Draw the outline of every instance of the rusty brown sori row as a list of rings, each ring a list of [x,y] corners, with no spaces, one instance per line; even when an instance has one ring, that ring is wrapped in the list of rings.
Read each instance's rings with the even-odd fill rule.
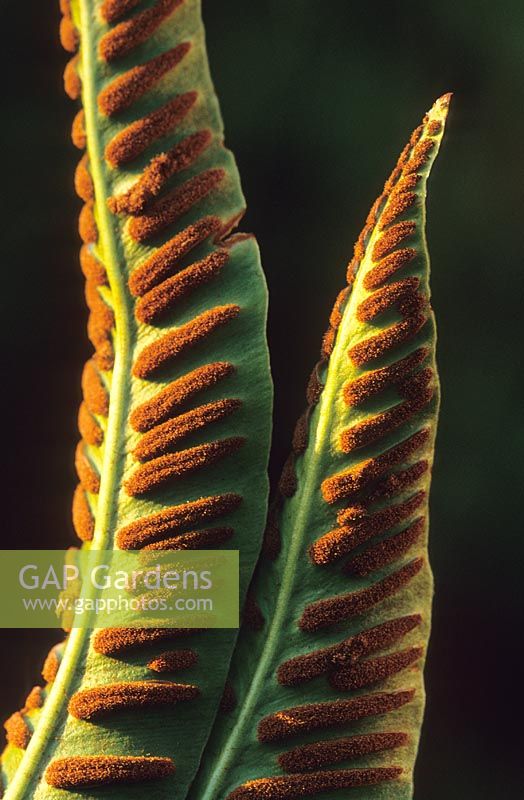
[[[355,773],[370,784],[401,779],[404,770],[394,765],[383,770],[352,770],[322,771],[334,764],[408,746],[410,738],[397,715],[388,723],[388,716],[417,700],[415,690],[409,687],[409,673],[424,657],[424,646],[411,646],[410,635],[427,622],[420,614],[394,616],[393,600],[425,567],[424,557],[409,558],[409,551],[425,534],[427,523],[427,481],[431,463],[423,454],[434,434],[419,415],[435,398],[435,377],[430,366],[431,349],[423,344],[406,353],[407,346],[424,329],[430,314],[427,296],[418,276],[404,274],[416,263],[420,239],[416,222],[405,218],[420,202],[417,190],[441,129],[441,123],[426,117],[412,136],[369,215],[347,270],[347,285],[336,300],[322,345],[321,360],[312,372],[307,389],[308,407],[294,429],[292,453],[285,465],[265,535],[264,556],[274,561],[281,551],[279,521],[285,500],[295,496],[299,482],[296,465],[308,446],[310,420],[323,391],[323,380],[359,267],[367,255],[372,237],[371,266],[362,280],[368,294],[356,307],[357,322],[379,329],[351,345],[346,356],[361,373],[343,386],[342,396],[345,407],[359,410],[382,394],[393,391],[402,399],[395,405],[343,430],[338,441],[340,452],[356,456],[354,466],[323,479],[319,496],[335,513],[337,526],[312,541],[306,556],[319,568],[333,567],[346,556],[350,556],[341,571],[358,577],[379,574],[366,588],[307,603],[296,621],[303,634],[302,654],[280,662],[275,677],[283,687],[298,687],[323,678],[336,693],[358,692],[355,698],[285,707],[261,718],[256,735],[261,743],[282,743],[307,733],[335,730],[351,722],[376,717],[384,721],[382,731],[348,737],[308,742],[276,755],[284,773],[309,773],[308,781],[297,775],[268,777],[246,782],[228,795],[232,798],[296,798],[350,787]],[[312,634],[340,630],[341,624],[362,618],[388,602],[393,610],[391,618],[373,627],[362,627],[350,637],[321,649],[311,649]],[[359,450],[377,445],[400,428],[399,441],[372,457],[358,459]],[[264,628],[263,614],[251,595],[245,621],[252,630]],[[397,692],[365,693],[392,678]],[[400,673],[407,675],[407,688],[403,688]],[[383,327],[382,318],[394,320]],[[405,636],[410,644],[401,647]]]
[[[92,788],[118,784],[126,784],[156,780],[167,777],[175,773],[175,767],[171,759],[158,757],[144,756],[140,757],[124,756],[77,756],[66,759],[56,759],[48,768],[46,772],[46,779],[49,785],[59,789],[68,790]]]

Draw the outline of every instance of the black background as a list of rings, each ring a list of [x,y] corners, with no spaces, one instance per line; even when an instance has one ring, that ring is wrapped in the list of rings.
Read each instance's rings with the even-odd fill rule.
[[[304,385],[355,240],[368,209],[413,127],[435,98],[449,89],[455,92],[446,139],[429,187],[428,234],[433,266],[432,284],[439,327],[439,354],[443,401],[432,496],[432,561],[436,577],[435,623],[427,672],[429,699],[417,774],[416,800],[502,800],[518,795],[520,758],[518,696],[510,689],[522,668],[517,660],[522,602],[521,452],[524,443],[522,329],[523,274],[524,8],[522,1],[442,0],[437,4],[405,0],[359,4],[345,0],[204,0],[210,58],[226,124],[227,142],[237,156],[250,209],[242,228],[257,232],[271,294],[269,330],[277,404],[272,474],[276,476],[288,449],[293,422],[302,408]],[[71,184],[78,155],[68,139],[74,108],[62,92],[61,76],[66,59],[58,43],[58,2],[3,0],[1,135],[2,208],[1,221],[2,540],[4,548],[62,547],[73,543],[69,501],[74,487],[73,459],[81,367],[90,350],[84,331],[86,322],[75,219],[80,206]],[[57,632],[3,631],[0,665],[3,715],[15,711],[38,678],[38,667]]]

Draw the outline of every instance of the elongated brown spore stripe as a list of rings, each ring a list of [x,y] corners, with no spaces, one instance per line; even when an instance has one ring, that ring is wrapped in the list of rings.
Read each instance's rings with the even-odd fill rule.
[[[346,664],[349,660],[354,662],[363,658],[378,650],[388,647],[409,633],[421,624],[422,618],[420,613],[392,619],[371,628],[366,629],[344,641],[341,646],[337,646],[337,652],[333,660],[334,665]]]
[[[45,780],[51,786],[58,789],[69,790],[135,783],[160,779],[173,775],[175,771],[175,766],[172,760],[168,758],[141,756],[76,756],[54,760],[47,768],[45,774]]]
[[[6,736],[8,743],[14,746],[25,750],[29,743],[32,735],[32,731],[21,712],[17,711],[12,714],[3,725],[6,732]]]
[[[101,57],[108,62],[121,58],[149,38],[164,20],[178,7],[182,4],[184,0],[157,0],[153,6],[134,16],[130,19],[117,25],[114,29],[103,35],[100,41],[99,50]]]
[[[357,540],[355,545],[360,544],[370,538],[385,532],[390,528],[408,518],[414,511],[420,507],[426,498],[425,490],[420,490],[397,505],[384,508],[370,516],[367,508],[360,506],[351,506],[341,509],[336,516],[340,525],[354,528]],[[367,495],[366,502],[372,503],[377,497],[382,498],[384,486],[379,483],[374,486],[374,491]],[[413,470],[413,480],[415,481],[423,474],[425,470],[419,469],[418,462],[409,470]],[[391,477],[397,478],[401,473],[393,473],[387,477],[388,483]],[[402,487],[407,489],[403,478]],[[374,494],[377,487],[380,495]],[[368,530],[371,536],[367,536]]]
[[[366,492],[366,504],[370,504],[377,500],[383,500],[401,493],[415,484],[429,469],[429,463],[425,460],[421,460],[407,468],[390,474],[382,478],[373,485],[373,489]],[[341,515],[345,513],[351,514],[351,508],[346,508],[339,511],[339,523],[342,519]]]
[[[228,260],[229,254],[224,250],[214,252],[201,261],[195,263],[153,288],[139,299],[135,307],[135,315],[140,322],[152,324],[172,309],[173,305],[178,301],[188,296],[198,288],[206,284],[219,275]]]
[[[95,349],[94,360],[100,369],[107,371],[112,368],[114,361],[114,353],[112,337],[112,331],[115,325],[115,319],[113,311],[100,295],[97,283],[87,280],[85,294],[87,304],[91,312],[89,317],[87,329],[88,337]]]
[[[104,437],[103,431],[91,413],[87,408],[85,402],[82,402],[79,408],[78,419],[78,426],[82,439],[88,444],[95,446],[99,446],[102,444]]]
[[[346,499],[352,499],[365,487],[375,479],[380,477],[391,467],[404,461],[428,442],[430,433],[428,429],[423,429],[374,458],[368,459],[355,467],[326,479],[322,484],[322,494],[326,502],[331,504]]]
[[[84,444],[81,440],[76,448],[75,457],[75,466],[80,483],[85,490],[94,494],[98,494],[100,487],[100,477],[98,472],[85,453]]]
[[[364,688],[382,681],[403,670],[420,660],[424,652],[422,647],[414,647],[402,651],[386,655],[375,659],[354,664],[348,669],[342,669],[332,673],[330,677],[330,685],[338,691],[350,691]]]
[[[288,498],[292,497],[297,490],[298,484],[295,467],[295,456],[292,452],[287,459],[282,470],[278,485],[279,492],[283,497]]]
[[[82,376],[82,390],[85,402],[90,412],[102,416],[107,416],[109,409],[109,398],[108,393],[96,368],[92,360],[85,363],[85,365]]]
[[[182,121],[194,104],[198,96],[197,92],[192,91],[178,96],[160,108],[132,123],[114,137],[107,146],[105,152],[105,157],[112,167],[118,167],[135,159],[155,141],[161,138],[171,131]]]
[[[410,191],[396,191],[390,195],[389,201],[380,218],[380,228],[383,229],[392,223],[397,221],[399,217],[410,209],[416,204],[417,198],[417,194]]]
[[[142,0],[104,0],[100,8],[100,13],[103,19],[110,24],[118,21],[127,13],[137,6]]]
[[[162,653],[148,662],[147,667],[152,671],[158,673],[170,673],[190,668],[196,665],[198,661],[198,654],[194,651],[190,649],[173,650]]]
[[[80,263],[83,274],[86,279],[97,285],[107,285],[108,282],[107,275],[104,265],[96,257],[89,246],[83,245],[80,250]]]
[[[95,312],[91,312],[88,318],[87,333],[90,341],[95,349],[93,360],[99,370],[107,372],[111,371],[114,365],[114,349],[111,329],[106,327],[104,324],[106,317],[100,315]]]
[[[308,408],[299,418],[295,427],[292,440],[292,448],[294,453],[298,455],[304,453],[307,448],[309,435],[309,426],[310,412]]]
[[[83,150],[87,146],[87,138],[85,128],[85,117],[84,110],[80,109],[75,116],[73,121],[71,133],[71,139],[76,148]]]
[[[126,492],[131,496],[140,496],[154,490],[167,482],[180,478],[211,466],[237,451],[245,442],[245,437],[230,437],[222,440],[218,440],[154,459],[136,468],[134,472],[124,483]]]
[[[81,95],[82,85],[78,71],[79,61],[79,56],[76,55],[67,62],[63,75],[64,89],[69,98],[73,100],[78,100]]]
[[[94,282],[87,280],[85,287],[85,297],[88,308],[99,317],[99,326],[105,330],[111,330],[115,324],[114,312],[102,297],[99,291],[98,285]]]
[[[357,309],[356,315],[358,322],[371,322],[379,315],[389,310],[400,303],[407,298],[412,296],[419,286],[419,278],[415,277],[409,277],[397,282],[390,284],[378,290],[373,293],[360,303]]]
[[[84,154],[79,162],[75,171],[74,182],[76,192],[80,198],[86,202],[88,202],[94,199],[94,188],[92,179],[88,169],[88,158],[87,154]]]
[[[376,651],[389,646],[406,635],[421,623],[421,615],[411,615],[394,619],[354,635],[337,644],[289,659],[281,664],[277,671],[277,680],[281,685],[290,686],[295,686],[331,672],[344,666],[353,664],[362,658]]]
[[[119,530],[116,537],[117,546],[121,549],[139,549],[174,534],[181,534],[183,530],[189,526],[210,521],[233,512],[238,508],[242,501],[242,496],[232,493],[228,493],[204,498],[166,509],[154,515],[137,520]]]
[[[406,501],[395,506],[387,507],[373,515],[367,516],[353,520],[348,524],[333,530],[316,540],[309,549],[309,556],[315,564],[328,564],[345,555],[369,539],[382,534],[409,517],[424,503],[427,494],[423,491],[419,491]],[[349,511],[345,509],[340,515],[344,519],[343,513]]]
[[[435,141],[431,139],[424,139],[423,141],[419,142],[415,148],[411,159],[404,169],[404,174],[409,175],[417,172],[424,167],[427,162],[429,155],[435,146]]]
[[[230,681],[226,681],[223,693],[220,701],[219,708],[220,712],[225,713],[230,713],[236,707],[237,703],[237,699],[235,691]]]
[[[158,426],[142,436],[134,451],[134,455],[138,460],[143,462],[167,453],[177,444],[189,435],[229,416],[241,407],[242,401],[235,399],[223,399],[196,408]]]
[[[352,381],[345,384],[343,391],[344,402],[349,406],[357,406],[378,394],[391,385],[396,385],[410,375],[416,368],[422,364],[429,354],[428,348],[421,347],[400,360],[386,367],[370,371]]]
[[[84,244],[92,244],[97,242],[98,238],[98,230],[94,214],[94,207],[92,202],[83,204],[79,217],[78,229],[81,238]]]
[[[306,606],[299,621],[299,627],[305,631],[314,631],[331,626],[346,619],[361,615],[371,608],[397,592],[419,573],[424,563],[421,557],[410,562],[366,589],[317,601]]]
[[[43,691],[42,687],[37,685],[32,688],[25,701],[24,706],[25,710],[30,710],[37,709],[42,707],[44,703],[44,698]]]
[[[372,255],[373,262],[379,261],[396,249],[415,233],[416,229],[416,222],[406,221],[396,224],[384,232],[376,242],[373,248]]]
[[[407,552],[421,537],[425,527],[425,517],[420,517],[403,531],[381,542],[350,560],[344,567],[345,572],[360,576],[365,576],[386,566],[396,561]]]
[[[165,184],[171,176],[191,166],[212,141],[211,131],[203,130],[186,137],[172,149],[155,157],[144,171],[136,184],[124,194],[109,198],[108,205],[112,213],[141,214],[149,203],[157,197]]]
[[[151,681],[138,681],[134,682],[125,682],[99,686],[77,692],[72,696],[68,706],[69,713],[77,719],[91,720],[105,714],[128,709],[170,705],[183,701],[194,699],[199,696],[200,691],[196,685]]]
[[[93,646],[95,652],[103,655],[117,657],[126,652],[148,645],[152,645],[162,642],[189,636],[200,632],[200,629],[151,628],[144,629],[122,628],[105,628],[97,631],[94,637]]]
[[[62,47],[69,53],[75,53],[78,47],[80,39],[78,31],[69,15],[64,15],[60,21],[59,30],[59,36]]]
[[[49,652],[44,662],[41,674],[46,683],[51,683],[55,680],[61,661],[61,651],[58,646],[54,646]]]
[[[308,704],[285,709],[265,717],[260,722],[258,726],[258,738],[260,742],[272,742],[279,741],[316,730],[332,728],[365,718],[384,714],[397,709],[410,702],[414,695],[414,690],[392,693],[382,693],[366,695],[351,699]]]
[[[403,771],[401,767],[381,767],[363,769],[323,771],[284,776],[278,776],[253,780],[241,785],[227,796],[226,800],[295,800],[320,793],[380,784],[395,780],[400,777]]]
[[[341,291],[337,297],[329,318],[329,326],[323,337],[321,351],[322,358],[325,360],[329,359],[333,349],[338,328],[342,319],[343,309],[350,292],[351,284]]]
[[[94,519],[83,488],[79,483],[74,492],[72,510],[73,526],[78,537],[83,541],[92,541],[94,532]]]
[[[142,96],[169,71],[173,69],[179,64],[192,46],[186,42],[152,59],[144,64],[134,67],[115,79],[98,94],[98,104],[100,112],[106,116],[113,116],[125,110]]]
[[[323,741],[297,747],[280,755],[277,760],[284,771],[294,773],[300,773],[317,769],[344,761],[352,760],[367,755],[388,750],[396,749],[407,744],[408,736],[401,732],[384,732]]]
[[[209,195],[222,181],[226,175],[225,170],[213,168],[196,175],[154,203],[148,212],[143,215],[132,218],[129,223],[128,230],[131,237],[141,243],[157,235],[167,227],[174,223],[190,210],[195,204]]]
[[[89,317],[87,330],[89,339],[96,348],[93,358],[98,368],[103,371],[110,371],[114,365],[114,350],[112,340],[110,336],[102,336],[102,334],[95,315],[92,312]]]
[[[434,387],[428,385],[432,377],[432,372],[429,368],[418,373],[399,385],[398,389],[400,396],[407,397],[404,401],[386,410],[343,431],[340,436],[340,448],[345,453],[349,453],[359,448],[374,443],[410,420],[415,414],[423,409],[432,399],[434,392]]]
[[[221,527],[189,532],[165,539],[146,545],[143,549],[148,551],[151,550],[182,550],[205,549],[212,549],[217,548],[233,537],[235,531],[231,528]]]
[[[196,395],[216,385],[217,383],[235,372],[234,366],[226,362],[216,362],[198,368],[176,380],[152,398],[134,409],[130,416],[130,422],[135,431],[144,433],[167,419]]]
[[[239,305],[229,304],[230,305],[219,306],[204,312],[190,321],[143,348],[137,357],[133,366],[133,375],[138,378],[147,379],[188,349],[198,344],[216,330],[238,316],[240,309]]]
[[[306,390],[306,400],[309,406],[314,406],[319,402],[324,386],[320,380],[319,375],[320,364],[317,364],[312,371],[308,380],[308,384]]]
[[[279,521],[279,505],[278,501],[271,505],[268,516],[263,538],[262,551],[263,555],[273,561],[277,558],[281,550],[281,535]]]
[[[370,270],[365,276],[363,281],[363,285],[366,290],[371,291],[381,287],[390,278],[407,265],[411,263],[417,254],[413,248],[402,248],[393,252],[379,261],[379,263]]]
[[[135,296],[142,296],[175,271],[179,261],[187,255],[196,247],[212,236],[219,233],[222,223],[218,217],[204,217],[203,219],[186,228],[157,250],[145,261],[133,271],[129,279],[129,286],[131,293]]]
[[[277,679],[280,684],[284,686],[297,686],[327,673],[333,668],[334,659],[344,643],[321,649],[302,655],[296,656],[280,664],[277,670]]]

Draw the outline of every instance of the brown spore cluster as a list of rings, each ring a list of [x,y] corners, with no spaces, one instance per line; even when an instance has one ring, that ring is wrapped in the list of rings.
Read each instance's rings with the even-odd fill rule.
[[[130,709],[142,709],[154,706],[169,706],[175,703],[194,699],[200,695],[199,688],[191,684],[183,684],[155,681],[136,681],[132,682],[98,686],[76,692],[69,701],[68,710],[70,714],[76,718],[90,721],[99,716]]]
[[[408,740],[407,734],[394,732],[380,733],[354,736],[324,741],[296,747],[280,755],[278,759],[279,764],[285,772],[296,773],[307,772],[345,761],[349,761],[367,755],[383,751],[396,749],[406,744]]]
[[[164,20],[182,4],[184,0],[158,0],[153,6],[137,14],[130,19],[119,23],[103,36],[100,41],[99,50],[101,57],[106,61],[111,62],[119,59],[127,55],[136,47],[151,37]],[[118,20],[121,14],[110,13],[112,23]]]
[[[168,508],[151,516],[141,518],[120,529],[117,534],[117,546],[122,549],[141,549],[164,539],[183,536],[196,525],[204,524],[233,512],[239,507],[242,501],[242,496],[232,493],[206,497]]]
[[[398,767],[380,768],[376,768],[345,770],[326,770],[295,775],[279,776],[254,780],[241,785],[229,794],[227,800],[292,800],[303,797],[314,796],[320,793],[343,789],[348,789],[375,785],[395,780],[402,774],[402,769]]]
[[[213,441],[171,454],[164,455],[146,462],[137,467],[125,483],[125,489],[130,496],[138,496],[146,494],[156,489],[166,483],[204,469],[233,454],[245,443],[245,437],[230,437],[225,439]]]
[[[336,644],[301,655],[292,658],[281,663],[277,671],[277,681],[284,686],[297,686],[321,676],[330,676],[342,670],[350,670],[367,656],[377,651],[386,649],[416,628],[421,622],[420,614],[395,618],[372,628],[364,630]]]
[[[188,649],[183,649],[179,650],[174,650],[166,651],[157,656],[149,661],[147,665],[150,670],[156,673],[168,673],[175,672],[190,668],[196,665],[198,661],[198,655],[194,650]]]
[[[258,739],[262,742],[273,742],[285,740],[297,735],[317,730],[330,729],[365,718],[384,714],[397,709],[410,702],[414,695],[413,690],[388,693],[380,693],[368,695],[363,695],[347,700],[339,700],[308,704],[285,709],[265,717],[261,721],[258,726]]]
[[[96,632],[93,641],[93,647],[96,653],[107,656],[116,657],[133,650],[149,645],[155,645],[162,642],[174,640],[192,635],[198,632],[197,629],[151,628],[105,628]]]
[[[95,756],[74,756],[67,758],[55,759],[47,768],[45,774],[45,780],[51,786],[58,789],[69,791],[126,784],[131,784],[161,779],[171,776],[175,773],[175,765],[171,758],[163,757],[141,756],[116,756],[99,755]]]

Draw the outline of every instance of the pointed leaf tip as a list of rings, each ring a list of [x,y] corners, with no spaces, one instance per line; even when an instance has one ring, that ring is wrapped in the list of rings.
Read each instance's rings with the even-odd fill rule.
[[[437,99],[428,113],[428,119],[440,120],[443,123],[445,123],[453,95],[454,94],[450,92],[443,95]]]

